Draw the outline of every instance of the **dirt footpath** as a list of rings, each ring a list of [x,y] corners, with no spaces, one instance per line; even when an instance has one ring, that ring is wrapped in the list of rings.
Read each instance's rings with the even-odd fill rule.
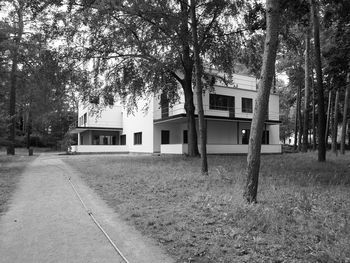
[[[130,263],[140,263],[144,262],[157,263],[175,262],[150,240],[142,236],[134,229],[121,220],[93,191],[84,184],[71,168],[62,162],[59,156],[50,154],[42,154],[26,168],[17,190],[10,204],[8,212],[0,218],[0,262],[6,263],[55,262],[96,262],[100,263],[107,262],[125,262],[118,254],[101,231],[90,218],[75,193],[68,180],[70,178],[88,208]]]

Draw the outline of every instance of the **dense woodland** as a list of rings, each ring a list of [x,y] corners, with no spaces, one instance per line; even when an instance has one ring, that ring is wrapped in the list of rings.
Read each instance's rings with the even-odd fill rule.
[[[142,0],[128,1],[106,0],[102,1],[86,0],[48,0],[44,1],[28,0],[0,1],[1,12],[0,31],[0,144],[7,147],[7,154],[15,154],[15,146],[31,146],[39,145],[55,147],[69,143],[68,127],[76,118],[78,99],[87,100],[93,96],[105,96],[106,101],[120,99],[131,112],[135,106],[138,98],[150,96],[156,92],[162,91],[170,102],[176,102],[179,83],[185,95],[185,108],[188,120],[189,157],[201,156],[202,161],[201,170],[203,174],[209,173],[206,158],[206,133],[201,99],[203,90],[212,89],[215,84],[215,77],[204,70],[209,65],[228,76],[225,81],[230,81],[230,75],[236,72],[254,75],[260,80],[250,135],[246,174],[247,182],[244,196],[248,202],[255,202],[258,182],[262,129],[267,109],[269,93],[273,90],[280,95],[281,141],[287,143],[293,135],[295,151],[318,151],[318,161],[326,161],[327,146],[334,152],[344,154],[349,140],[349,126],[350,52],[350,2],[346,0],[312,0],[282,1],[274,0],[260,1],[198,0],[146,1]],[[195,128],[194,99],[198,100],[199,130]],[[286,75],[290,81],[282,80],[281,75]],[[198,150],[198,141],[202,147]]]

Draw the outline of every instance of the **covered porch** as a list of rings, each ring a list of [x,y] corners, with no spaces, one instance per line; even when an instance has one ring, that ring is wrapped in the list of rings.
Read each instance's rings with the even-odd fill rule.
[[[217,117],[213,116],[206,116],[205,120],[207,127],[207,154],[246,154],[248,150],[249,137],[250,133],[251,119]],[[164,154],[187,154],[188,152],[187,118],[184,116],[178,116],[178,117],[165,120],[157,121],[154,124],[154,133],[155,151]],[[264,126],[263,135],[263,142],[261,152],[264,153],[281,153],[282,151],[281,145],[279,141],[279,121],[266,121]],[[197,132],[198,130],[198,121],[197,123]]]
[[[85,127],[76,127],[69,132],[71,133],[77,133],[78,137],[78,145],[71,146],[71,151],[77,153],[88,153],[121,152],[128,152],[128,148],[125,143],[121,134],[123,129],[119,128],[107,128]]]

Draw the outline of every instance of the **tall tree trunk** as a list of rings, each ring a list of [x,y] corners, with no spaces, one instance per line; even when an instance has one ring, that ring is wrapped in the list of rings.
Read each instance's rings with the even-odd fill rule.
[[[302,123],[303,123],[302,119],[301,108],[301,86],[300,88],[299,105],[298,110],[299,108],[298,113],[298,136],[299,134],[298,139],[298,151],[300,152],[302,148],[302,141],[303,131],[303,127]]]
[[[330,90],[328,96],[328,101],[327,112],[326,125],[325,134],[325,138],[326,148],[328,144],[329,130],[330,123],[331,117],[331,111],[332,105],[331,107],[332,98],[332,94],[333,94],[332,90]]]
[[[28,116],[26,128],[27,138],[27,149],[31,148],[30,147],[30,136],[32,127],[31,114],[30,109],[28,109]]]
[[[339,95],[339,89],[337,89],[336,92],[336,94],[334,106],[334,114],[333,112],[334,118],[332,130],[332,152],[336,154],[337,154],[337,142],[338,124],[338,113]]]
[[[341,137],[340,152],[341,154],[345,154],[345,142],[347,123],[347,116],[348,104],[350,89],[350,73],[348,73],[347,76],[347,84],[345,92],[344,104],[343,115],[342,126]],[[349,139],[349,145],[350,143],[350,137]]]
[[[200,53],[198,41],[197,25],[196,10],[196,5],[195,0],[191,0],[191,13],[193,44],[194,59],[195,69],[196,94],[197,102],[198,114],[200,137],[201,145],[200,149],[201,159],[201,171],[203,175],[207,175],[208,173],[207,153],[206,144],[207,144],[206,139],[206,134],[207,132],[204,117],[203,103],[202,72],[202,65],[200,57]]]
[[[294,133],[294,151],[296,151],[298,147],[297,143],[298,145],[298,106],[296,106],[295,118]]]
[[[312,138],[312,148],[314,152],[316,149],[316,118],[315,113],[316,115],[315,104],[315,97],[316,99],[315,93],[315,89],[314,84],[313,73],[311,79],[312,97]]]
[[[303,152],[307,152],[308,146],[308,137],[309,109],[309,94],[310,86],[309,88],[310,82],[310,74],[309,70],[310,66],[309,67],[310,61],[309,63],[310,43],[310,36],[308,28],[307,30],[305,40],[305,86],[304,107],[304,115],[303,136],[303,145],[302,150]]]
[[[22,38],[24,24],[23,19],[23,7],[24,3],[20,2],[17,8],[16,13],[18,17],[18,26],[15,38],[15,44],[13,48],[12,57],[12,64],[10,76],[10,90],[9,113],[8,136],[9,144],[6,151],[8,155],[15,155],[15,142],[16,120],[16,99],[17,77],[17,70],[19,46]]]
[[[279,0],[266,0],[266,15],[267,27],[264,47],[263,62],[260,79],[259,86],[254,109],[248,148],[246,175],[246,183],[243,195],[247,202],[251,203],[257,201],[258,182],[260,165],[260,156],[262,139],[263,127],[266,118],[266,114],[268,105],[270,92],[275,68],[276,55],[278,43],[280,8]]]
[[[183,18],[181,26],[182,42],[182,50],[183,54],[182,58],[184,69],[184,79],[182,83],[183,88],[185,97],[185,108],[187,117],[188,135],[188,155],[193,157],[199,155],[197,137],[196,127],[195,112],[195,108],[193,100],[192,81],[193,62],[191,58],[190,53],[189,40],[190,34],[188,26],[188,14],[189,10],[188,6],[188,0],[180,2],[181,7],[181,11],[183,14]]]
[[[318,134],[318,162],[322,162],[326,161],[326,153],[325,134],[326,122],[325,117],[324,104],[323,81],[322,71],[321,58],[320,46],[319,25],[318,10],[316,9],[315,0],[310,0],[311,8],[311,14],[313,21],[313,33],[314,37],[315,55],[315,63],[317,80],[318,102],[318,130],[317,128]]]
[[[301,133],[301,116],[300,112],[301,104],[301,86],[298,86],[297,93],[296,107],[295,126],[295,139],[294,150],[296,150],[300,151]]]

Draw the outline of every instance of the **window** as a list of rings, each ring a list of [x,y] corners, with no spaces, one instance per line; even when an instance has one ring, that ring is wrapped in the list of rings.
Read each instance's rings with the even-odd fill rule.
[[[126,135],[121,135],[120,138],[120,145],[126,145]]]
[[[86,112],[83,116],[83,125],[85,126],[87,122],[87,114]]]
[[[139,133],[134,133],[134,145],[141,145],[142,143],[142,132],[137,132]]]
[[[249,142],[250,130],[248,129],[243,129],[241,133],[242,139],[242,144],[249,144]]]
[[[113,106],[114,104],[114,98],[112,94],[106,94],[105,93],[104,98],[105,103],[109,105],[109,106]]]
[[[263,131],[262,144],[269,144],[269,131],[268,130],[265,130]]]
[[[168,117],[169,115],[169,101],[167,97],[167,94],[163,93],[161,95],[160,105],[161,107],[161,117],[164,118]]]
[[[235,97],[231,96],[227,96],[214,94],[210,94],[209,101],[209,109],[229,111],[234,113],[235,103]]]
[[[186,144],[188,143],[188,131],[187,130],[183,130],[183,143]]]
[[[253,100],[250,98],[242,98],[242,112],[245,113],[252,113],[253,111]]]
[[[89,101],[90,103],[95,104],[99,104],[99,96],[90,96]]]
[[[161,133],[161,144],[169,144],[170,142],[170,131],[168,130],[162,130]]]
[[[93,143],[91,144],[95,145],[99,145],[100,143],[100,137],[97,135],[96,134],[93,138]]]

